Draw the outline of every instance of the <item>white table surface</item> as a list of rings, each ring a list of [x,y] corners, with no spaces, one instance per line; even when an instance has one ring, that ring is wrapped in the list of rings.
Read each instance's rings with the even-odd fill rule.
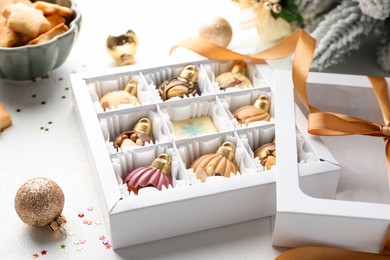
[[[67,61],[59,68],[49,74],[49,78],[33,81],[15,82],[0,79],[0,103],[4,103],[13,120],[13,125],[0,134],[0,172],[2,180],[0,186],[0,259],[32,259],[35,253],[39,255],[38,259],[215,259],[273,259],[286,249],[273,247],[271,243],[272,218],[265,218],[215,229],[116,250],[106,248],[99,238],[103,235],[109,240],[86,157],[72,102],[72,92],[69,77],[72,73],[103,70],[116,65],[105,50],[105,41],[108,35],[122,34],[128,29],[133,29],[139,38],[139,48],[135,58],[138,64],[148,66],[159,65],[195,55],[181,48],[169,56],[169,47],[189,36],[196,36],[198,28],[203,20],[213,16],[224,16],[233,26],[234,35],[229,49],[264,48],[268,45],[261,43],[254,29],[243,31],[239,28],[239,7],[229,0],[197,1],[166,0],[139,1],[131,0],[97,1],[78,0],[78,5],[83,15],[82,29],[75,45]],[[29,179],[40,176],[47,177],[58,183],[65,195],[65,206],[63,214],[69,220],[65,227],[69,236],[63,237],[58,233],[51,233],[45,229],[33,228],[23,223],[18,217],[14,208],[14,197],[20,185]],[[270,63],[277,68],[289,67],[289,63],[285,60]],[[91,220],[93,225],[83,224],[83,220]],[[78,216],[79,212],[85,213],[83,219]],[[43,250],[47,251],[45,255],[41,254]]]

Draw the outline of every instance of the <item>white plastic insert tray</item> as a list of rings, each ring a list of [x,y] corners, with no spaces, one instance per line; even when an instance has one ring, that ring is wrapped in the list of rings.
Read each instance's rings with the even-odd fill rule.
[[[275,105],[274,94],[271,86],[272,72],[268,66],[248,64],[250,78],[254,84],[253,88],[244,90],[234,89],[228,92],[220,91],[214,80],[216,74],[227,71],[232,66],[232,61],[222,62],[207,60],[198,60],[152,68],[126,67],[109,69],[103,72],[71,75],[75,109],[84,138],[87,152],[104,212],[107,218],[113,247],[118,248],[222,226],[276,214],[276,190],[275,183],[277,167],[285,162],[278,159],[276,165],[270,170],[266,170],[253,155],[254,148],[271,141],[275,136],[276,121],[284,120],[283,114],[278,120],[274,115]],[[296,134],[299,145],[300,163],[303,186],[314,196],[333,199],[339,178],[339,167],[324,145],[317,140],[313,143],[304,132]],[[129,194],[122,180],[128,171],[136,167],[150,164],[162,152],[170,153],[173,158],[172,170],[173,186],[161,191],[151,188],[140,189],[139,195]],[[221,177],[210,177],[205,184],[194,178],[193,170],[189,169],[190,159],[214,151],[227,139],[237,146],[236,158],[239,168],[237,176],[229,178]],[[189,64],[193,64],[199,67],[199,82],[202,94],[181,99],[162,101],[156,88],[163,80],[176,75],[179,69]],[[114,149],[112,143],[114,136],[130,128],[139,118],[146,116],[153,120],[153,134],[156,141],[143,147],[124,151]],[[271,98],[271,121],[256,123],[245,128],[238,125],[232,114],[233,107],[251,104],[259,94],[268,94]],[[137,77],[140,81],[138,88],[140,103],[136,106],[126,106],[110,111],[103,111],[98,104],[99,99],[105,92],[120,89],[133,77]],[[210,116],[217,129],[217,133],[185,139],[176,139],[171,122],[174,118],[186,119],[201,116]],[[299,121],[305,123],[304,116]]]

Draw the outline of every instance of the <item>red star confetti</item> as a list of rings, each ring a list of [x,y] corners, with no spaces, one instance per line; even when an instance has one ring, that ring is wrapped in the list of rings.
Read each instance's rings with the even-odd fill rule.
[[[109,244],[104,245],[106,246],[106,249],[110,249],[112,246]]]
[[[38,253],[34,253],[36,254],[33,254],[33,259],[39,258],[39,254]]]
[[[105,238],[104,234],[103,236],[102,234],[99,238],[99,240],[104,240]]]
[[[84,213],[83,212],[79,212],[78,217],[83,218],[84,217]]]
[[[61,249],[65,249],[66,247],[66,245],[65,244],[61,244],[60,247]]]
[[[47,253],[47,251],[46,250],[42,250],[41,253],[42,255],[46,255]]]

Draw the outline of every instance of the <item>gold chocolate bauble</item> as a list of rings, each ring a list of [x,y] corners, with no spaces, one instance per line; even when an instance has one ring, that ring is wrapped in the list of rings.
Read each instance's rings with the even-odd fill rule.
[[[266,167],[267,170],[270,170],[272,166],[274,166],[276,163],[276,147],[274,142],[270,143],[267,143],[256,149],[254,156],[259,158],[262,165]]]
[[[207,154],[200,157],[193,162],[190,166],[196,174],[196,177],[205,183],[206,178],[212,176],[219,176],[230,177],[231,173],[236,174],[238,170],[237,164],[235,160],[235,154],[236,148],[234,144],[230,142],[224,142],[217,150],[215,154]]]
[[[229,72],[225,72],[218,75],[215,80],[218,84],[221,90],[224,90],[228,88],[234,87],[244,89],[253,87],[251,80],[247,77],[247,64],[243,61],[237,60],[239,61],[235,61],[230,71]]]
[[[176,97],[181,97],[190,95],[199,94],[200,96],[200,92],[198,88],[198,72],[199,74],[198,68],[194,65],[188,65],[180,72],[179,76],[166,80],[160,84],[158,89],[161,97],[164,101]]]
[[[266,95],[262,95],[257,98],[253,105],[245,106],[239,108],[233,112],[233,115],[237,120],[240,124],[244,124],[247,125],[250,123],[258,121],[268,121],[270,120],[270,116],[269,112],[270,108],[270,97]]]
[[[60,187],[53,181],[47,178],[41,177],[31,179],[24,183],[19,189],[16,194],[14,202],[15,204],[15,209],[18,215],[23,222],[29,225],[37,227],[48,227],[54,231],[60,228],[64,224],[66,223],[66,219],[61,215],[64,207],[64,194]]]
[[[233,31],[231,26],[229,22],[225,19],[221,17],[214,17],[204,22],[199,29],[199,37],[206,39],[216,44],[224,47],[228,46],[231,40],[233,35]]]
[[[149,118],[141,118],[136,124],[132,130],[123,132],[115,138],[114,143],[114,147],[118,150],[119,146],[122,150],[124,146],[144,146],[145,142],[151,142],[152,140],[152,123]]]
[[[135,63],[134,57],[136,52],[138,48],[138,39],[136,34],[132,30],[128,30],[126,33],[118,36],[108,36],[106,43],[106,47],[109,54],[117,63],[119,66],[130,65]]]

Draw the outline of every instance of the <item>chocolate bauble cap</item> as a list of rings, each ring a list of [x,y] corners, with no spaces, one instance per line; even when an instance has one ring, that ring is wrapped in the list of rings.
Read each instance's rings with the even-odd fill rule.
[[[124,90],[125,91],[134,96],[137,96],[137,92],[138,80],[134,79],[133,79],[129,81],[125,87]]]
[[[266,95],[262,95],[258,97],[253,105],[261,109],[265,112],[269,112],[270,108],[270,97]]]
[[[133,129],[135,131],[142,132],[148,135],[149,136],[151,136],[152,132],[152,123],[149,118],[141,118],[136,124]]]
[[[160,170],[163,174],[168,175],[170,174],[171,170],[172,159],[170,155],[165,153],[161,153],[152,163],[151,166],[156,169]]]
[[[221,155],[227,158],[228,160],[233,161],[234,161],[236,148],[234,144],[230,142],[224,142],[218,149],[216,153]]]
[[[241,74],[245,76],[247,75],[247,65],[244,61],[238,60],[237,62],[236,60],[231,70],[232,73],[236,73]]]
[[[196,83],[198,80],[198,68],[194,65],[187,65],[180,73],[178,77],[180,79],[185,81],[190,82]]]

